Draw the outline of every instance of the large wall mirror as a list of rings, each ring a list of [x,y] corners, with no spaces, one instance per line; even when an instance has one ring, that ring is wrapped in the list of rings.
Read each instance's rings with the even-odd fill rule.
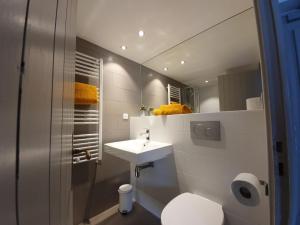
[[[250,8],[244,11],[210,27],[205,30],[148,60],[141,67],[141,73],[143,74],[142,97],[142,103],[146,106],[155,108],[162,104],[168,104],[167,84],[180,88],[182,102],[190,107],[195,113],[254,109],[258,109],[262,107],[262,89],[260,71],[260,63],[258,37],[254,9]]]

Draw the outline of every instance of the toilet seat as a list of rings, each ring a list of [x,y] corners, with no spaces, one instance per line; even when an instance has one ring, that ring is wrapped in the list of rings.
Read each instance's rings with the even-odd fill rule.
[[[162,210],[161,221],[162,225],[223,225],[224,219],[224,214],[221,205],[212,201],[195,194],[187,193],[183,193],[172,200],[168,203],[166,207]]]

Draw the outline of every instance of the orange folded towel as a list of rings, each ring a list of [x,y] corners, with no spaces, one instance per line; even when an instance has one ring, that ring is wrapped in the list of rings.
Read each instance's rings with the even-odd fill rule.
[[[96,86],[91,85],[77,82],[75,82],[75,104],[82,105],[93,104],[97,104],[98,102],[97,90]]]
[[[173,104],[166,105],[162,105],[158,108],[153,110],[153,114],[156,115],[168,115],[179,114],[183,114],[192,113],[192,110],[188,107],[186,105],[182,105],[177,103],[171,103]]]

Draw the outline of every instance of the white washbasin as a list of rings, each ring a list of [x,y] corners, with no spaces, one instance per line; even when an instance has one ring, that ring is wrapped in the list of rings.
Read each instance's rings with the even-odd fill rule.
[[[126,160],[132,163],[137,165],[161,159],[165,157],[172,152],[172,144],[158,142],[152,141],[148,141],[138,139],[134,140],[130,140],[110,143],[104,144],[104,151],[119,158]]]

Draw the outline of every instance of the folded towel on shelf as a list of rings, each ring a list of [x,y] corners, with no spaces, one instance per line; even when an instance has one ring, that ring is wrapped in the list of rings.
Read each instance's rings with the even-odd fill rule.
[[[192,110],[188,107],[186,105],[182,105],[177,103],[172,103],[168,105],[162,105],[158,108],[153,110],[153,114],[157,116],[160,115],[168,115],[179,114],[183,114],[192,113]]]
[[[98,97],[97,90],[96,86],[91,85],[83,83],[77,82],[75,82],[75,104],[81,105],[96,104],[98,103]]]

